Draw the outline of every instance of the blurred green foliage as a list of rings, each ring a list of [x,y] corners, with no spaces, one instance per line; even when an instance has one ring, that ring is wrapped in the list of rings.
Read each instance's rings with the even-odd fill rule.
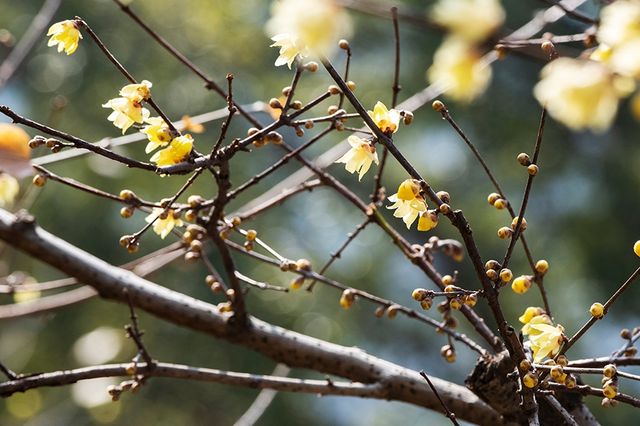
[[[637,127],[624,104],[613,128],[606,134],[572,133],[550,119],[547,124],[540,164],[527,214],[527,236],[535,257],[547,259],[552,267],[545,281],[556,319],[571,335],[588,317],[588,308],[593,301],[603,301],[639,264],[630,247],[640,236],[637,208],[640,183],[640,148]],[[278,96],[293,74],[272,65],[277,55],[262,27],[269,14],[268,1],[137,0],[131,5],[143,19],[223,86],[226,73],[234,73],[234,98],[243,104]],[[362,301],[346,312],[339,307],[336,290],[318,286],[314,292],[282,293],[251,291],[248,297],[249,312],[268,321],[344,345],[354,345],[392,361],[462,383],[475,361],[474,354],[459,346],[457,363],[449,365],[438,354],[447,339],[417,322],[400,317],[392,321],[374,318],[372,306]],[[86,36],[77,52],[69,58],[47,48],[44,36],[17,74],[0,93],[0,101],[24,115],[92,141],[119,135],[106,119],[108,112],[100,106],[126,83]],[[136,395],[125,394],[120,402],[89,410],[74,404],[68,387],[27,392],[27,418],[17,418],[7,399],[0,402],[0,424],[58,425],[69,424],[232,424],[254,400],[257,391],[209,384],[153,379]],[[453,116],[485,156],[515,206],[519,206],[527,174],[514,157],[533,148],[540,109],[530,93],[543,63],[515,54],[494,65],[494,80],[487,94],[471,105],[449,104]],[[401,129],[394,140],[436,189],[450,192],[453,206],[464,209],[484,258],[501,258],[507,245],[494,233],[511,220],[485,203],[492,188],[472,156],[452,130],[428,106],[415,112],[414,125]],[[203,88],[202,82],[169,55],[108,0],[68,0],[59,10],[56,21],[81,15],[136,78],[152,80],[154,98],[172,118],[224,108],[224,100]],[[0,322],[0,360],[17,371],[46,371],[80,366],[70,350],[79,337],[104,324],[120,328],[129,321],[126,307],[97,299],[41,317]],[[287,257],[307,257],[320,266],[363,218],[328,188],[297,196],[250,223],[260,236]],[[39,192],[31,210],[45,229],[116,265],[131,259],[116,243],[121,235],[134,232],[143,224],[142,213],[123,221],[115,204],[51,182]],[[260,424],[448,424],[440,415],[400,403],[280,393]],[[422,274],[399,254],[381,231],[369,226],[328,273],[334,279],[410,305],[410,291],[417,286],[433,287]],[[275,363],[251,352],[172,325],[140,313],[145,340],[153,356],[164,361],[255,373],[270,373]],[[393,68],[393,35],[390,21],[352,12],[357,28],[351,42],[354,57],[350,76],[358,85],[357,94],[365,106],[390,99]],[[146,199],[158,200],[171,195],[183,184],[184,177],[161,178],[100,159],[85,156],[50,167],[55,172],[114,193],[128,187]],[[442,36],[402,21],[401,100],[425,87],[425,71]],[[606,355],[622,344],[618,329],[637,326],[636,302],[639,292],[633,288],[569,355],[573,358]],[[149,279],[214,304],[220,300],[203,284],[204,268],[176,262]],[[0,25],[19,39],[43,2],[0,0]],[[239,156],[232,165],[232,182],[237,185],[278,159],[282,151],[269,147]],[[26,271],[43,282],[61,275],[35,260],[9,250],[0,258],[0,275],[12,268]],[[275,269],[234,254],[241,271],[259,280],[286,285],[289,278]],[[525,307],[542,303],[534,290],[521,297],[505,290],[500,298],[509,320],[515,323]],[[506,2],[509,29],[524,24],[543,3]],[[297,94],[304,102],[323,92],[331,80],[322,71],[304,77]],[[636,417],[627,406],[603,412],[596,397],[588,403],[605,424],[626,424]],[[293,162],[234,202],[231,211],[262,193],[299,167]],[[469,288],[478,287],[468,261],[457,265],[438,255],[436,265],[444,274],[459,270],[461,283]],[[365,199],[372,185],[372,172],[359,184],[338,165],[329,170]],[[423,243],[431,235],[456,238],[456,231],[445,222],[428,234],[407,232],[398,220],[396,225],[412,242]],[[216,140],[219,123],[211,123],[204,134],[196,136],[196,148],[206,152]],[[391,194],[405,175],[392,161],[383,179]],[[205,176],[189,192],[214,196],[214,182]],[[566,20],[552,27],[558,35],[581,31],[585,26]],[[322,141],[306,154],[319,154],[342,140],[340,133]],[[227,139],[244,135],[249,124],[236,116]],[[141,254],[162,246],[162,242],[151,233],[142,240]],[[516,275],[527,271],[522,251],[518,247],[512,267]],[[143,143],[126,146],[122,152],[145,161]],[[136,350],[128,341],[116,361],[127,361]],[[423,1],[407,1],[399,5],[423,13]],[[624,381],[620,390],[636,395],[640,388]],[[564,54],[577,55],[580,45],[564,48]],[[293,371],[296,376],[319,377],[304,371]],[[292,133],[285,134],[292,144],[300,143]],[[460,330],[475,336],[462,320]],[[65,108],[54,112],[53,105],[62,101]],[[589,4],[585,11],[594,15],[596,6]],[[336,65],[343,67],[343,57],[335,57]],[[317,109],[320,116],[329,102]],[[8,50],[0,46],[0,59]],[[482,302],[477,309],[486,315]]]

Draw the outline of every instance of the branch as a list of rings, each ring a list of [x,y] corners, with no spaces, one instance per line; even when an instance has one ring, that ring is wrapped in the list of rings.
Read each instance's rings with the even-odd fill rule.
[[[218,337],[253,350],[291,367],[308,368],[323,373],[336,375],[362,383],[383,382],[385,399],[401,401],[436,410],[441,410],[441,406],[432,391],[426,388],[417,372],[372,356],[357,348],[341,346],[297,333],[260,320],[248,315],[248,326],[238,333],[236,328],[229,324],[230,316],[219,313],[215,306],[152,283],[132,273],[113,266],[39,228],[34,223],[18,219],[4,210],[0,210],[0,238],[10,243],[15,247],[81,281],[90,283],[102,297],[126,304],[129,299],[134,306],[167,321]],[[437,378],[431,378],[443,400],[451,410],[460,413],[461,418],[476,423],[497,425],[506,424],[498,413],[466,388]]]
[[[33,48],[35,44],[39,39],[61,4],[62,0],[46,0],[37,14],[32,20],[31,23],[18,43],[0,65],[0,90],[20,66]]]

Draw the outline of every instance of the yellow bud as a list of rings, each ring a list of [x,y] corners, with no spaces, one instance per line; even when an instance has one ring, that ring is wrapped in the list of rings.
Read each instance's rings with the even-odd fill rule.
[[[527,167],[527,171],[529,175],[534,176],[539,172],[539,168],[537,165],[533,164],[532,164]]]
[[[119,194],[120,198],[126,201],[136,199],[137,197],[133,191],[126,189],[122,189]]]
[[[576,379],[573,375],[570,374],[565,378],[564,383],[567,388],[571,389],[575,388],[577,384]]]
[[[494,280],[496,280],[498,276],[498,273],[493,269],[487,269],[485,273],[488,278],[493,281]]]
[[[513,233],[512,229],[508,227],[502,227],[498,229],[497,234],[500,239],[510,239]]]
[[[319,67],[317,62],[312,61],[310,62],[309,62],[304,65],[304,69],[310,72],[315,73],[318,69]]]
[[[535,269],[538,273],[543,274],[544,274],[548,271],[549,265],[547,261],[543,259],[544,260],[539,260],[535,265]]]
[[[429,310],[432,306],[433,300],[430,298],[426,298],[420,302],[421,308],[424,310]]]
[[[494,205],[497,200],[501,199],[501,198],[500,194],[494,192],[488,195],[487,200],[490,205]]]
[[[354,303],[356,299],[356,294],[353,290],[349,289],[345,289],[342,294],[339,302],[341,307],[345,309],[347,309],[351,307]]]
[[[500,265],[496,260],[490,260],[485,263],[485,270],[492,269],[496,270],[500,269],[501,266]]]
[[[336,95],[341,93],[341,92],[338,86],[334,85],[330,85],[328,88],[328,92],[332,95]],[[331,112],[330,114],[332,114]]]
[[[41,174],[37,174],[33,177],[32,182],[33,184],[38,187],[42,187],[46,184],[47,180],[47,177]]]
[[[462,306],[462,301],[458,298],[452,298],[449,302],[451,309],[455,310],[459,310]]]
[[[522,275],[524,276],[520,276],[513,280],[511,287],[514,292],[519,294],[523,294],[527,292],[532,285],[531,278],[528,276]]]
[[[413,121],[414,120],[414,116],[412,112],[408,111],[404,111],[403,119],[403,123],[406,125],[410,125]]]
[[[521,371],[526,372],[530,370],[531,368],[531,363],[528,359],[524,359],[519,363],[519,367]]]
[[[603,388],[602,392],[604,396],[610,399],[612,399],[616,397],[618,393],[618,387],[613,384],[606,384]]]
[[[500,198],[493,203],[494,207],[499,210],[505,209],[507,206],[507,201],[504,199]]]
[[[525,153],[521,153],[517,155],[517,160],[521,165],[525,166],[529,166],[531,163],[529,155]]]
[[[450,275],[444,275],[442,278],[442,283],[444,286],[448,286],[452,284],[453,282],[453,277]]]
[[[278,98],[271,98],[269,102],[269,106],[274,109],[282,109],[283,107]]]
[[[356,90],[356,86],[355,82],[351,81],[347,81],[346,84],[347,86],[352,92]]]
[[[246,236],[246,240],[249,241],[253,241],[256,239],[257,235],[257,231],[251,229],[247,231]]]
[[[525,387],[529,388],[533,388],[537,386],[538,382],[538,378],[536,374],[531,372],[529,372],[523,376],[522,381]]]
[[[412,294],[412,298],[417,301],[419,302],[427,298],[429,293],[427,289],[421,288],[417,288],[413,290]]]
[[[477,295],[475,294],[469,294],[464,297],[464,304],[470,307],[474,307],[477,303]]]
[[[503,281],[505,283],[510,282],[513,277],[512,271],[509,269],[502,269],[499,274],[501,281]]]
[[[613,364],[607,364],[603,369],[603,375],[608,378],[612,378],[616,375],[617,371],[617,369],[615,365]]]
[[[135,209],[129,206],[125,206],[120,209],[120,216],[124,218],[129,218],[134,215]]]
[[[564,366],[568,366],[569,361],[565,355],[559,355],[556,359],[556,363],[564,367]]]
[[[310,261],[306,259],[301,258],[296,261],[296,266],[298,270],[306,271],[308,272],[312,270],[312,266]]]
[[[398,310],[399,312],[400,306],[398,305],[390,305],[386,310],[386,314],[388,318],[392,319],[396,317],[397,315]]]
[[[350,47],[348,40],[342,39],[338,42],[339,47],[344,50],[348,50]]]
[[[636,241],[633,247],[633,250],[635,254],[639,257],[640,257],[640,240]]]
[[[446,108],[444,104],[439,100],[435,100],[434,102],[433,100],[432,107],[433,109],[438,112],[442,112],[442,111],[446,110]]]
[[[192,195],[188,197],[187,202],[192,209],[194,209],[198,207],[205,201],[203,197],[199,195]]]
[[[555,366],[550,369],[550,376],[556,381],[563,376],[564,372],[562,366],[558,365]]]
[[[525,218],[522,218],[520,225],[520,232],[523,232],[527,227],[527,223]],[[511,229],[515,231],[516,229],[517,223],[519,219],[519,217],[517,216],[513,218],[511,225]]]
[[[601,303],[597,302],[592,304],[590,308],[590,312],[592,316],[598,319],[602,318],[604,315],[604,307]]]

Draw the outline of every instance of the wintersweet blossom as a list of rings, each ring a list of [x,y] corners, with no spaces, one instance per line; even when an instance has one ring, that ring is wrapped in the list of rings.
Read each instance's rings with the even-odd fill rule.
[[[394,109],[388,110],[386,106],[382,102],[378,101],[375,105],[373,111],[368,111],[368,113],[376,125],[383,133],[388,134],[395,133],[399,127],[399,123],[401,118],[400,111]]]
[[[82,39],[82,35],[79,30],[77,24],[72,20],[66,20],[54,24],[50,27],[47,33],[47,36],[51,36],[47,44],[49,47],[57,45],[57,51],[62,53],[63,49],[68,56],[75,52],[79,44],[79,40]]]
[[[125,97],[110,99],[109,101],[101,106],[105,108],[111,108],[113,110],[107,119],[113,123],[115,127],[122,129],[123,135],[135,122],[140,124],[148,120],[150,113],[146,108],[143,108],[141,104],[137,102],[133,102]]]
[[[121,97],[111,99],[101,107],[113,109],[112,113],[108,116],[108,120],[112,122],[117,127],[121,129],[123,134],[135,123],[141,124],[149,119],[150,112],[145,108],[143,108],[141,102],[150,98],[150,90],[152,83],[144,79],[141,83],[131,84],[124,86],[119,93]]]
[[[0,173],[0,207],[3,207],[7,205],[12,204],[19,191],[19,185],[17,180],[12,176],[6,173]]]
[[[495,31],[504,22],[505,14],[499,0],[439,0],[432,9],[430,14],[432,19],[437,23],[445,27],[455,35],[469,41],[481,41],[485,39]]]
[[[290,70],[293,63],[297,57],[303,58],[308,56],[309,52],[305,44],[300,41],[299,38],[292,34],[286,33],[274,35],[271,40],[275,42],[269,46],[272,47],[276,47],[280,48],[278,57],[275,62],[275,66],[280,66],[286,64]]]
[[[482,59],[480,52],[471,44],[459,38],[449,37],[442,44],[435,53],[433,63],[426,73],[430,83],[438,83],[455,101],[470,102],[483,93],[488,86],[492,75],[491,68]]]
[[[157,234],[163,239],[172,231],[174,227],[178,226],[179,227],[184,225],[181,219],[175,217],[173,211],[169,210],[164,214],[164,209],[160,208],[154,208],[151,214],[146,217],[145,219],[147,223],[153,223],[153,231]]]
[[[359,180],[361,180],[368,170],[373,162],[379,164],[377,153],[375,149],[370,142],[364,140],[357,136],[353,135],[348,137],[348,142],[351,147],[349,151],[336,161],[336,163],[344,163],[347,171],[351,173],[358,172],[359,174]]]
[[[149,80],[144,80],[140,83],[136,83],[127,85],[122,88],[119,93],[122,97],[126,98],[133,102],[140,102],[149,99],[151,95],[151,90],[152,84]]]
[[[640,37],[636,38],[612,49],[612,51],[609,63],[614,71],[623,75],[635,78],[640,80]]]
[[[536,307],[528,307],[519,319],[524,325],[522,329],[522,334],[528,336],[532,351],[534,362],[539,362],[547,356],[552,356],[557,353],[564,339],[564,328],[560,325],[553,326],[551,319],[542,308]]]
[[[597,131],[603,131],[609,127],[615,116],[620,98],[629,94],[634,85],[629,86],[627,78],[614,76],[607,66],[599,62],[587,60],[564,58],[559,58],[544,67],[541,73],[541,80],[534,88],[534,95],[539,102],[546,107],[550,115],[562,123],[575,130],[590,129]]]
[[[402,218],[408,229],[420,214],[427,211],[427,206],[424,200],[420,194],[420,185],[414,179],[407,179],[401,183],[396,193],[387,198],[387,199],[395,204],[387,207],[389,209],[394,209],[394,217]]]
[[[33,171],[31,164],[31,150],[29,147],[30,136],[20,127],[14,124],[6,123],[0,123],[0,172],[5,172],[15,177],[20,178],[30,175]]]
[[[145,149],[145,153],[149,153],[158,148],[168,145],[172,139],[172,135],[171,131],[163,119],[159,117],[151,117],[146,120],[147,124],[139,131],[146,135],[149,141]]]
[[[275,43],[271,47],[280,47],[280,55],[276,61],[276,66],[287,64],[290,68],[297,55],[304,56],[311,54],[320,54],[325,55],[335,48],[339,39],[351,34],[351,21],[346,11],[332,0],[284,0],[272,3],[272,16],[265,27]]]
[[[151,158],[150,161],[155,163],[159,166],[168,166],[176,164],[185,160],[191,152],[193,145],[193,137],[189,134],[185,134],[185,135],[174,138],[170,143],[168,147],[156,152]]]
[[[533,358],[534,362],[541,362],[545,357],[555,355],[559,350],[564,338],[564,328],[560,325],[553,326],[548,324],[541,323],[539,324],[532,324],[531,328],[537,332],[536,334],[530,333],[529,336],[529,340],[533,354]]]
[[[597,32],[597,37],[600,42],[615,48],[624,43],[640,38],[640,0],[618,0],[613,3],[602,8],[600,16],[600,22]]]

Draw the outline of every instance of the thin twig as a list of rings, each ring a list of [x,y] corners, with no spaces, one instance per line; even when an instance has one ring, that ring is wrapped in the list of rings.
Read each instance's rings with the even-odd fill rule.
[[[155,364],[155,362],[150,355],[147,349],[142,340],[143,333],[139,330],[138,318],[135,312],[134,306],[129,298],[128,306],[129,306],[131,324],[127,324],[125,327],[127,334],[135,343],[139,353],[142,357],[148,366],[152,368]]]
[[[61,4],[62,0],[46,0],[43,4],[41,8],[31,21],[27,29],[19,41],[0,65],[0,90],[19,68],[33,48],[52,19]]]
[[[450,419],[451,423],[456,426],[459,426],[459,424],[454,413],[450,411],[442,399],[426,373],[422,369],[419,374],[424,378],[435,395],[440,403],[444,411],[446,417]]]
[[[10,380],[14,380],[18,379],[18,375],[10,369],[7,367],[1,362],[0,363],[0,371]]]
[[[607,301],[603,306],[605,315],[611,306],[616,300],[640,275],[640,266],[631,275],[616,291]],[[568,341],[564,344],[558,355],[566,353],[575,343],[578,339],[588,331],[598,320],[598,318],[592,316]]]

